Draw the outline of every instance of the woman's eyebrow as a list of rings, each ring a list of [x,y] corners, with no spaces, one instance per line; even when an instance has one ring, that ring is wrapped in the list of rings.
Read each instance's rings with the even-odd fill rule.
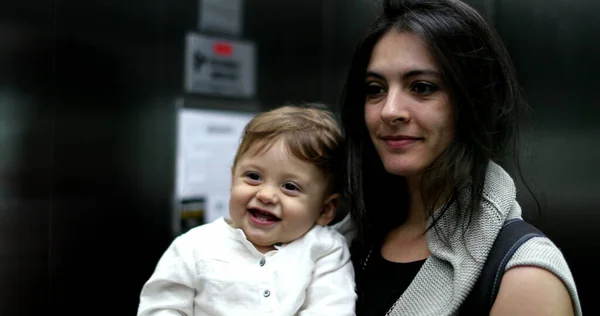
[[[435,70],[429,69],[416,69],[403,73],[401,77],[404,79],[408,79],[412,77],[425,75],[428,76],[432,76],[436,77],[441,78],[441,73]],[[374,77],[378,79],[384,80],[385,78],[384,76],[376,72],[372,71],[366,71],[366,77]]]

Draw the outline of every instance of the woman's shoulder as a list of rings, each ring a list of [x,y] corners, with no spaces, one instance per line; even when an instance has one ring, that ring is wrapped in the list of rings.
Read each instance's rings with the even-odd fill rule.
[[[506,269],[509,269],[515,266],[527,264],[530,265],[534,263],[540,264],[544,267],[570,274],[570,271],[565,259],[560,249],[547,237],[534,237],[522,244],[512,257],[508,263]]]
[[[543,269],[549,272],[561,280],[567,289],[571,298],[575,311],[575,315],[581,315],[581,309],[577,290],[573,276],[561,250],[547,237],[534,237],[522,244],[507,263],[506,268],[506,272],[513,268],[522,267],[535,267]]]

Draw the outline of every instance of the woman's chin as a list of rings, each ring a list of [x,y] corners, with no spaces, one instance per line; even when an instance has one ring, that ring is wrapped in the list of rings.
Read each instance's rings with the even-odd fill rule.
[[[420,174],[423,169],[419,166],[417,166],[413,164],[403,164],[395,163],[391,162],[393,163],[384,163],[384,167],[387,172],[394,175],[398,176],[407,177],[411,177]]]

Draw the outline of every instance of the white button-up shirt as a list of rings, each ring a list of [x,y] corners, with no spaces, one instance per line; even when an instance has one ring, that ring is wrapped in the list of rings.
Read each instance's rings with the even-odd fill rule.
[[[277,246],[275,250],[262,254],[247,240],[242,230],[231,227],[223,217],[214,222],[194,228],[175,239],[160,259],[154,272],[141,291],[138,316],[163,315],[208,315],[212,316],[227,315],[271,315],[282,316],[303,315],[319,315],[336,316],[355,315],[355,290],[354,273],[346,240],[331,227],[316,226],[301,238],[288,244]]]

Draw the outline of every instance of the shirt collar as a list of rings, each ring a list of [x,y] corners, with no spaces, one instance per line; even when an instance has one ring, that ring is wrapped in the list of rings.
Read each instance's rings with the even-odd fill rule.
[[[247,238],[245,234],[242,229],[231,226],[231,220],[222,217],[217,220],[222,223],[222,225],[226,226],[227,231],[229,232],[234,239],[245,245],[246,248],[253,254],[260,256],[271,256],[275,254],[279,250],[286,246],[284,244],[277,244],[273,247],[277,250],[266,252],[268,253],[263,254],[257,250],[254,246]]]

